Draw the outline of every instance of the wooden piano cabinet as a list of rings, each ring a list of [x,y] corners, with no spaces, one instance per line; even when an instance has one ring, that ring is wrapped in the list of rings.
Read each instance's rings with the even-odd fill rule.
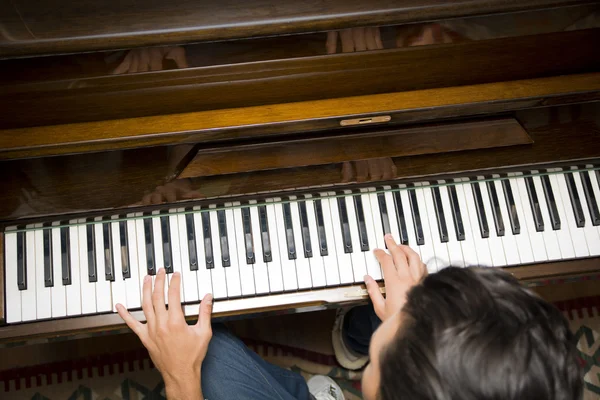
[[[220,147],[201,148],[195,157],[180,174],[178,178],[186,178],[237,173],[271,169],[278,169],[361,160],[373,158],[399,157],[426,154],[444,153],[468,150],[529,144],[534,141],[514,118],[503,118],[460,123],[450,123],[393,130],[351,134],[342,134],[301,139],[233,146],[226,144]]]

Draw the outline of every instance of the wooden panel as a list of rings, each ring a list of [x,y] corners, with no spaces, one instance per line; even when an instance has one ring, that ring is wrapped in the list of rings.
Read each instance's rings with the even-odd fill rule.
[[[582,260],[572,260],[541,264],[537,264],[520,267],[515,267],[505,268],[506,271],[510,273],[518,279],[523,281],[534,280],[538,280],[548,278],[566,277],[583,274],[592,274],[600,272],[600,258],[590,258]]]
[[[167,3],[160,0],[133,1],[101,0],[78,1],[76,6],[68,0],[14,0],[1,9],[0,19],[5,22],[3,39],[0,43],[0,57],[22,56],[132,47],[140,45],[153,45],[281,34],[296,32],[308,32],[368,25],[379,25],[501,12],[514,11],[563,5],[588,3],[591,1],[561,0],[486,0],[469,0],[458,2],[450,2],[443,0],[373,0],[368,2],[352,0],[285,2],[270,0],[224,0],[217,2],[203,1],[174,0]]]
[[[8,63],[6,77],[0,88],[0,128],[13,128],[115,119],[243,107],[435,88],[478,84],[600,71],[600,55],[596,50],[600,29],[584,30],[430,46],[421,46],[372,52],[364,52],[266,61],[117,76],[111,75],[93,78],[73,76],[57,79],[54,70],[69,71],[64,65],[74,64],[80,69],[81,60],[62,63],[57,60],[34,59]],[[105,67],[104,56],[97,59]],[[26,81],[14,80],[15,75]]]
[[[385,114],[393,116],[391,123],[410,122],[419,119],[487,113],[511,110],[527,107],[575,102],[597,99],[600,95],[600,72],[556,77],[394,93],[263,106],[228,109],[169,115],[29,128],[9,129],[0,130],[0,159],[11,159],[167,144],[189,143],[268,135],[308,129],[319,130],[339,127],[340,121],[351,116],[359,117]]]
[[[259,170],[288,168],[353,161],[382,157],[397,157],[507,146],[533,143],[529,136],[515,119],[506,118],[473,122],[440,124],[389,131],[330,136],[235,146],[226,145],[215,148],[200,148],[196,156],[178,177],[185,178],[255,171]]]

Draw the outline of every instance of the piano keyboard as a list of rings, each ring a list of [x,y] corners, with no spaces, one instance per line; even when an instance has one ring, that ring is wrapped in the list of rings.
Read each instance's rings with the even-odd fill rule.
[[[600,255],[600,174],[591,165],[584,168],[573,167],[423,182],[266,199],[262,201],[237,202],[198,207],[64,221],[7,228],[5,234],[6,304],[6,323],[13,323],[112,312],[118,302],[130,309],[140,309],[142,280],[146,274],[155,275],[159,268],[165,268],[169,274],[179,270],[182,276],[181,298],[184,303],[198,302],[209,291],[218,299],[236,299],[362,283],[365,273],[382,280],[381,270],[371,250],[384,247],[383,235],[390,232],[396,240],[417,250],[431,273],[451,265],[501,267],[587,257]]]

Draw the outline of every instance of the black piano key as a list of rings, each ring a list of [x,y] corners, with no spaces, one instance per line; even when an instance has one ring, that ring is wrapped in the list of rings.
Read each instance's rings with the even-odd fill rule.
[[[536,231],[540,232],[544,231],[544,223],[542,214],[537,193],[535,189],[534,183],[532,177],[526,177],[525,180],[527,191],[529,197],[531,209],[533,214]]]
[[[409,189],[408,191],[410,207],[413,220],[414,227],[416,240],[418,245],[425,245],[424,234],[418,204],[416,193],[414,189]]]
[[[292,260],[297,258],[294,237],[294,233],[292,223],[292,218],[290,204],[288,203],[283,203],[282,206],[283,210],[285,234],[286,238],[288,253],[288,259]]]
[[[229,247],[227,232],[227,226],[226,219],[225,210],[218,210],[217,213],[218,227],[219,237],[221,252],[222,263],[223,267],[227,267],[231,266],[231,263]]]
[[[585,226],[585,218],[579,195],[576,186],[574,179],[573,174],[569,172],[564,174],[567,185],[568,190],[570,199],[576,223],[576,226],[580,228]]]
[[[97,269],[95,253],[95,236],[94,227],[90,222],[86,227],[87,249],[88,275],[89,282],[97,282]]]
[[[594,194],[591,181],[587,170],[580,171],[581,180],[587,205],[589,210],[591,219],[592,225],[596,226],[600,225],[600,213],[598,207],[597,200]]]
[[[465,231],[457,193],[455,185],[449,185],[448,188],[449,199],[452,213],[454,226],[458,241],[464,241],[466,237],[465,235]]]
[[[165,273],[173,273],[172,247],[171,242],[170,234],[169,217],[168,215],[161,215],[160,218],[162,240],[163,254]]]
[[[304,250],[304,254],[305,258],[312,258],[312,245],[310,235],[309,224],[306,205],[306,201],[299,201],[298,206],[300,217],[300,222],[302,233],[301,231],[302,237]]]
[[[211,230],[210,217],[209,212],[202,212],[201,217],[202,221],[203,233],[203,238],[205,254],[205,258],[206,268],[210,269],[214,268],[214,262],[212,238],[211,236],[212,234]]]
[[[409,244],[408,233],[408,228],[406,222],[400,192],[395,190],[393,193],[394,205],[396,213],[397,224],[398,224],[400,238],[398,238],[400,244],[407,245]]]
[[[314,202],[315,213],[317,222],[317,233],[319,242],[320,252],[321,256],[328,256],[328,251],[324,218],[321,200],[317,198]]]
[[[115,281],[115,276],[113,260],[112,237],[112,233],[110,225],[110,222],[103,222],[102,226],[103,228],[103,245],[105,265],[105,279],[108,281]],[[106,221],[110,220],[105,218]]]
[[[350,231],[348,214],[344,197],[338,197],[337,200],[338,207],[340,219],[340,228],[342,232],[342,235],[344,250],[345,253],[352,253],[353,249]]]
[[[122,270],[123,278],[127,279],[131,277],[129,257],[129,249],[128,240],[127,225],[126,221],[119,221],[120,244],[121,244],[120,250],[122,266]]]
[[[495,185],[493,181],[487,181],[486,183],[488,191],[490,198],[490,203],[493,217],[496,229],[496,233],[499,237],[505,235],[505,227],[504,223],[501,209],[498,196]]]
[[[53,277],[54,271],[53,273],[52,246],[52,235],[50,229],[45,228],[43,231],[44,265],[44,283],[45,287],[53,287],[54,285]]]
[[[263,252],[263,260],[265,263],[272,262],[272,254],[270,241],[270,237],[268,227],[268,220],[266,206],[262,205],[258,207],[259,217],[259,221],[261,236],[261,241]]]
[[[152,219],[148,217],[149,218],[144,218],[144,226],[145,248],[147,264],[147,271],[148,275],[156,275],[156,268],[154,246],[154,239]]]
[[[448,233],[442,201],[440,192],[439,187],[432,187],[431,190],[436,216],[437,224],[441,242],[445,243],[449,241]]]
[[[474,198],[479,225],[482,238],[489,238],[489,227],[487,219],[485,212],[482,194],[479,186],[479,182],[471,182]]]
[[[561,222],[555,198],[551,185],[549,177],[546,175],[542,175],[541,178],[543,188],[545,197],[549,212],[551,224],[553,230],[557,230],[561,229]]]
[[[198,263],[196,245],[195,230],[194,217],[192,213],[185,214],[187,236],[188,252],[190,268],[191,271],[198,271]]]
[[[367,231],[364,212],[362,202],[361,196],[357,194],[353,196],[354,205],[357,222],[358,226],[359,240],[362,252],[369,251],[369,244],[367,235]]]
[[[244,238],[246,253],[246,263],[250,265],[255,263],[255,253],[254,248],[252,231],[251,222],[251,213],[249,207],[242,207],[241,209],[243,229]]]
[[[516,205],[510,181],[507,179],[502,179],[502,185],[504,190],[505,202],[506,200],[508,210],[507,210],[509,218],[511,225],[513,235],[520,234],[520,223],[517,212]]]
[[[61,244],[61,252],[62,274],[62,281],[63,285],[71,285],[71,277],[70,242],[69,227],[65,226],[60,228]]]
[[[27,290],[27,277],[26,254],[26,243],[25,232],[21,231],[17,233],[17,283],[19,290]]]
[[[384,235],[387,234],[391,234],[391,229],[385,196],[384,192],[377,194],[380,213],[381,222]]]

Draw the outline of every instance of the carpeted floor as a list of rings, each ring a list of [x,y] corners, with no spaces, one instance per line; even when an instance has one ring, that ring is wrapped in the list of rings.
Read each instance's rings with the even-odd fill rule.
[[[0,349],[0,398],[7,400],[40,399],[60,399],[79,400],[106,399],[141,400],[164,399],[164,388],[158,372],[153,368],[146,352],[132,335],[120,335],[89,338],[76,341],[39,344],[25,347]],[[313,374],[326,374],[335,378],[342,386],[348,400],[360,399],[360,372],[347,371],[336,364],[331,344],[330,333],[336,311],[329,311],[237,321],[229,325],[256,352],[271,362],[299,372],[308,377]],[[585,369],[586,400],[600,399],[600,296],[591,296],[572,299],[563,293],[552,299],[569,320],[573,331],[577,335],[580,357]],[[578,289],[577,293],[587,293]]]

